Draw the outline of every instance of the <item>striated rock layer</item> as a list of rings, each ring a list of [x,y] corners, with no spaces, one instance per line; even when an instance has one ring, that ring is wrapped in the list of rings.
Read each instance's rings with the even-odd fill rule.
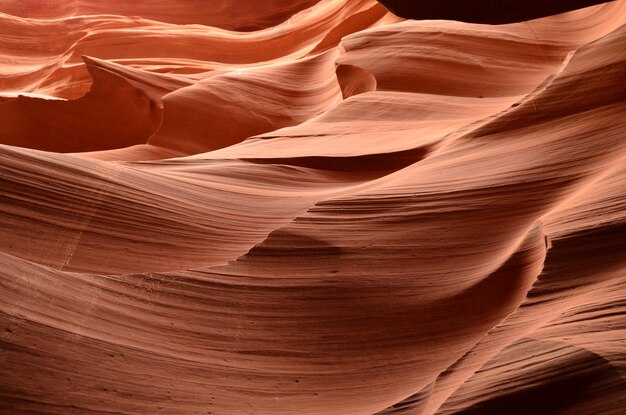
[[[231,0],[128,2],[83,0],[0,2],[0,414],[428,415],[478,414],[624,414],[626,395],[626,0],[576,2],[554,8],[531,1],[522,12],[513,2],[439,2],[348,0],[237,2]]]

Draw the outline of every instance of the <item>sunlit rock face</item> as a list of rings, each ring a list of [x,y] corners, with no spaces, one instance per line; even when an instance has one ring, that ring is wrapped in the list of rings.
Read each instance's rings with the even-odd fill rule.
[[[626,0],[554,2],[417,2],[358,0],[185,1],[0,0],[0,373],[0,414],[361,415],[622,414],[625,406],[626,299]]]

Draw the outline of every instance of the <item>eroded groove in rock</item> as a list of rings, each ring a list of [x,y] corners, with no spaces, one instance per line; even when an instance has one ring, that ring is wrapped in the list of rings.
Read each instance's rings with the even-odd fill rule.
[[[464,1],[415,2],[362,0],[178,1],[127,2],[84,0],[0,2],[0,414],[344,415],[561,414],[574,415],[621,414],[625,406],[626,294],[626,0],[555,2]]]

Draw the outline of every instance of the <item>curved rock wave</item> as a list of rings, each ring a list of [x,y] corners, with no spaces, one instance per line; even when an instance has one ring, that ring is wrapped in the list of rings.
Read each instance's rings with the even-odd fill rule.
[[[67,1],[46,5],[0,1],[0,121],[0,414],[301,414],[305,415],[618,414],[625,408],[626,284],[626,0],[608,2],[562,14],[539,9],[536,21],[509,8],[504,23],[495,8],[482,17],[499,26],[453,21],[476,19],[449,13],[449,2],[434,3],[403,17],[436,17],[450,20],[404,20],[372,0],[270,1],[243,6],[224,0],[198,11],[193,1],[138,3]]]

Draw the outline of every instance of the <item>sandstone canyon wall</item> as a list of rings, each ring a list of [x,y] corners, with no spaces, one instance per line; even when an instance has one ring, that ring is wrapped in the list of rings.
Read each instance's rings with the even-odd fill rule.
[[[180,1],[0,0],[0,383],[0,414],[427,415],[533,414],[624,415],[626,395],[626,0],[554,2],[471,2],[416,2],[360,0]]]

